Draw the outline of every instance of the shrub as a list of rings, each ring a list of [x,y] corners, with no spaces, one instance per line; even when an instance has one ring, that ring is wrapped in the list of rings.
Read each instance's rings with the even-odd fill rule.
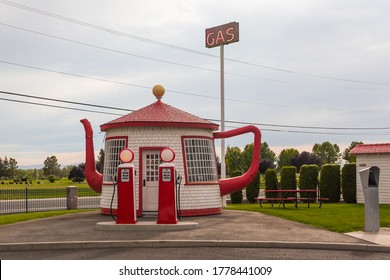
[[[330,203],[336,203],[340,201],[340,166],[336,164],[327,164],[322,166],[320,176],[320,193],[321,197],[328,198]]]
[[[277,190],[278,186],[278,182],[276,170],[274,169],[267,169],[265,173],[265,182],[266,190]],[[272,198],[277,197],[277,193],[266,193],[266,198]]]
[[[254,203],[256,198],[259,196],[260,184],[260,174],[261,173],[257,172],[255,177],[252,181],[246,188],[246,196],[249,203]]]
[[[238,190],[240,191],[234,192],[230,194],[231,202],[235,204],[241,204],[243,199],[243,194],[242,190]],[[232,172],[232,177],[236,177],[242,175],[242,172],[237,170],[237,171]]]
[[[341,183],[342,187],[342,193],[344,202],[349,203],[356,203],[356,164],[354,163],[348,163],[343,166],[342,171]]]
[[[50,175],[46,178],[48,179],[50,183],[54,183],[55,182],[55,178],[54,175]]]
[[[319,176],[318,166],[314,164],[310,164],[312,165],[302,165],[300,169],[299,180],[299,189],[304,190],[315,190],[317,189],[318,181],[318,174]],[[313,193],[300,193],[301,197],[306,198],[315,198],[317,194]]]
[[[243,199],[243,192],[244,191],[240,190],[239,191],[231,193],[230,195],[231,201],[234,204],[241,204]]]
[[[280,183],[281,189],[296,189],[297,184],[296,177],[296,170],[297,170],[295,166],[285,166],[281,168],[281,176]]]

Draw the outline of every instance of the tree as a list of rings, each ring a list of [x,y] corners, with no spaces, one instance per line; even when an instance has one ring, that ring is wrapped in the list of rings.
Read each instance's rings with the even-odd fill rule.
[[[2,158],[0,156],[0,178],[4,177],[5,175],[4,176],[5,172]]]
[[[283,149],[280,153],[278,157],[277,164],[279,169],[283,167],[284,166],[290,166],[292,158],[298,157],[299,155],[299,151],[293,148],[288,148],[290,149]]]
[[[44,173],[45,176],[54,175],[55,175],[59,176],[61,172],[60,168],[60,164],[58,164],[58,160],[57,160],[56,156],[52,155],[54,156],[49,157],[48,156],[44,162],[44,166],[42,169]]]
[[[266,142],[262,142],[264,143],[261,143],[261,159],[268,159],[272,162],[275,162],[276,156],[276,154],[271,150]]]
[[[304,151],[297,157],[291,159],[291,165],[296,167],[299,174],[301,166],[305,164],[315,164],[320,167],[321,165],[321,159],[315,155],[306,151]]]
[[[9,178],[14,178],[17,172],[18,166],[17,167],[17,162],[14,158],[10,158],[9,163],[9,169],[8,174]]]
[[[275,167],[274,163],[272,162],[268,159],[261,159],[258,171],[259,171],[261,175],[265,175],[267,169],[274,169]]]
[[[333,164],[338,162],[341,156],[340,149],[338,145],[336,144],[331,144],[330,142],[326,141],[321,144],[315,143],[312,149],[313,154],[317,156],[321,159],[323,165],[324,164]]]
[[[247,144],[244,149],[241,153],[241,166],[245,171],[248,170],[251,165],[252,162],[254,145],[252,142],[251,144]]]
[[[103,173],[104,161],[105,153],[103,149],[100,149],[100,150],[96,164],[96,168],[99,173]]]
[[[70,166],[66,166],[61,169],[61,176],[59,177],[64,178],[68,178],[69,174],[73,167],[71,164]]]
[[[68,179],[73,180],[71,181],[76,182],[80,183],[84,181],[85,177],[85,164],[80,164],[77,166],[73,166],[70,171],[69,174]]]
[[[351,163],[356,163],[356,156],[354,155],[350,155],[350,151],[357,145],[360,144],[364,144],[363,142],[359,141],[355,141],[351,142],[351,143],[349,147],[348,147],[344,150],[342,158],[347,161]]]
[[[226,163],[226,167],[228,171],[229,176],[232,177],[233,177],[234,174],[238,172],[243,172],[243,168],[241,165],[241,152],[240,148],[236,147],[229,147],[228,145],[226,152],[226,158],[225,156]]]
[[[6,178],[9,178],[10,172],[10,164],[8,159],[6,155],[2,163],[2,174],[3,172],[2,176]]]

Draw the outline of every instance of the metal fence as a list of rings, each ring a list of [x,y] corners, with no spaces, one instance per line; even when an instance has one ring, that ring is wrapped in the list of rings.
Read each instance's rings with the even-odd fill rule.
[[[18,213],[39,212],[57,210],[91,209],[100,207],[100,196],[96,194],[93,190],[86,188],[79,188],[72,186],[68,187],[42,188],[14,188],[0,189],[0,215],[5,214]]]

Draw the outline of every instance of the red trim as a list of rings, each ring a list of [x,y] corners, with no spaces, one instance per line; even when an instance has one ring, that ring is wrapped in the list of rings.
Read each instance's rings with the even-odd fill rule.
[[[130,122],[115,123],[109,124],[111,123],[101,125],[100,127],[101,131],[105,131],[108,129],[116,128],[129,127],[176,127],[197,128],[208,129],[217,130],[219,125],[211,123],[209,124],[200,123],[196,123],[174,122],[167,122],[145,121],[128,121]]]
[[[203,185],[201,186],[206,185],[219,185],[219,182],[217,181],[213,181],[215,182],[202,182],[186,183],[182,185],[187,186],[192,186]]]
[[[181,210],[180,213],[181,216],[188,216],[186,217],[195,216],[203,216],[210,215],[221,214],[222,212],[222,207],[217,207],[219,208],[211,208],[199,209],[185,210]]]
[[[180,211],[180,215],[184,217],[199,216],[214,215],[223,213],[222,212],[222,207],[218,207],[218,208],[195,209],[189,210],[182,210]],[[100,213],[104,215],[111,215],[111,212],[109,208],[101,208],[100,211],[101,209]],[[115,209],[114,208],[112,212],[114,216],[115,215],[117,214],[117,210]],[[137,217],[141,217],[142,216],[142,212],[140,215],[137,210]]]
[[[143,160],[143,152],[146,151],[160,151],[167,147],[139,147],[139,169],[138,167],[139,173],[139,183],[138,187],[139,193],[139,203],[137,212],[137,216],[142,216],[143,206]]]
[[[185,181],[184,185],[212,185],[219,184],[217,180],[216,181],[200,182],[189,182],[188,179],[186,156],[184,141],[186,139],[206,139],[211,140],[214,148],[213,150],[214,154],[214,159],[216,166],[217,170],[218,169],[216,157],[215,147],[214,138],[205,136],[198,136],[184,135],[186,136],[181,136],[181,144],[182,148],[183,162],[185,177]],[[218,178],[218,174],[216,174],[217,179]]]

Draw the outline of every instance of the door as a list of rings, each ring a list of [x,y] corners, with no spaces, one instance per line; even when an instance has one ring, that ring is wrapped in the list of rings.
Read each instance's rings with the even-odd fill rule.
[[[149,150],[147,151],[143,151],[142,156],[142,180],[143,188],[142,195],[143,211],[158,211],[158,166],[160,165],[161,161],[159,157],[160,150]]]

